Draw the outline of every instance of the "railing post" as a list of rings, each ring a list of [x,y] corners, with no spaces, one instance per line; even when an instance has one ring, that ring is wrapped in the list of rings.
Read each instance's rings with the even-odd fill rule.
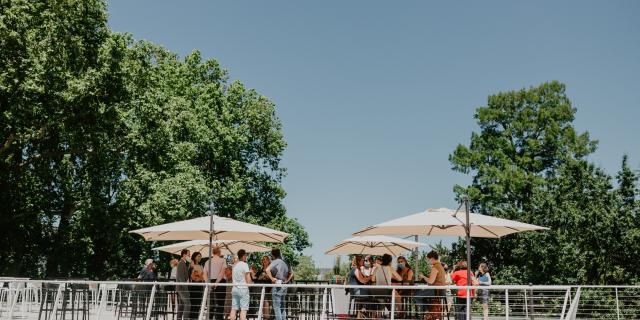
[[[533,288],[531,288],[530,295],[529,299],[530,299],[529,307],[531,308],[530,317],[531,320],[534,320],[535,318],[535,305]],[[530,287],[532,286],[530,285],[529,285]]]
[[[506,308],[505,312],[505,316],[506,320],[509,320],[510,314],[509,297],[509,290],[507,289],[505,289],[505,308]]]
[[[58,307],[59,301],[60,303],[60,297],[62,296],[63,286],[66,284],[60,283],[59,284],[58,289],[56,295],[56,299],[55,297],[54,303],[51,314],[55,317]]]
[[[620,316],[619,301],[618,291],[618,287],[615,287],[615,291],[616,305],[616,309],[617,319],[620,320]]]
[[[525,319],[528,319],[529,317],[529,310],[528,303],[527,290],[525,289],[523,289],[524,295],[524,299],[525,315]]]
[[[266,289],[264,286],[261,289],[260,301],[259,305],[258,316],[258,320],[262,320],[263,318],[263,313]]]
[[[467,286],[466,291],[467,296],[466,297],[466,320],[471,320],[471,297],[470,295],[471,291],[469,287],[470,286]]]
[[[209,294],[210,285],[206,285],[203,292],[201,304],[198,318],[199,320],[206,319],[205,314],[205,310],[207,305]]]
[[[146,320],[150,320],[151,315],[155,298],[156,286],[155,282],[152,286],[151,293],[149,299],[145,318]]]
[[[98,292],[100,292],[100,286],[103,286],[102,295],[100,296],[100,300],[97,312],[96,320],[100,320],[103,309],[104,309],[107,302],[107,297],[108,293],[107,286],[106,284],[99,284],[98,287]]]
[[[565,318],[566,308],[570,298],[570,292],[571,288],[568,288],[566,291],[565,297],[563,305],[561,314],[561,318],[559,319],[564,320]]]
[[[391,304],[391,308],[390,313],[391,311],[390,319],[393,320],[395,319],[395,306],[396,302],[395,300],[396,294],[396,290],[394,287],[392,290]]]
[[[320,320],[325,320],[326,318],[326,312],[327,294],[327,288],[324,288],[323,292],[322,301],[322,308],[320,318]]]

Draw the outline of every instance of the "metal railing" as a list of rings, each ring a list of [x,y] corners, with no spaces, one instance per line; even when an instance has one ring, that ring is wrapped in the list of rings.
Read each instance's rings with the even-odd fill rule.
[[[469,287],[447,286],[357,286],[326,284],[250,284],[243,288],[236,288],[230,283],[213,284],[195,283],[116,281],[47,281],[15,279],[0,281],[0,319],[80,320],[151,319],[227,319],[232,309],[246,310],[247,319],[471,319],[640,319],[640,286],[491,286]]]

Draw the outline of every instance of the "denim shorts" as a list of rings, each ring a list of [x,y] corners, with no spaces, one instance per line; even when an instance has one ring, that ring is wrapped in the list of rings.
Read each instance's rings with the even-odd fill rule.
[[[247,288],[238,288],[234,287],[232,290],[232,309],[237,310],[248,310],[249,308],[249,304],[250,298],[249,289]]]

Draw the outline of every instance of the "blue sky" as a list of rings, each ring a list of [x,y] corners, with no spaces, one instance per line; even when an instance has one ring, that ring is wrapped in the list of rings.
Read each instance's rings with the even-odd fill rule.
[[[591,159],[612,174],[618,169],[623,153],[629,154],[633,168],[640,169],[640,5],[639,1],[402,1],[321,1],[311,2],[257,1],[117,1],[108,1],[109,23],[113,30],[131,32],[136,39],[150,40],[182,55],[198,48],[206,58],[215,58],[228,70],[232,79],[239,79],[275,102],[288,146],[283,161],[289,172],[283,184],[288,194],[285,201],[288,213],[306,226],[314,246],[306,251],[321,266],[331,266],[334,257],[323,256],[324,250],[362,227],[433,207],[455,207],[452,186],[470,183],[470,177],[451,171],[448,156],[458,143],[468,143],[471,132],[477,129],[473,116],[474,109],[485,104],[488,94],[536,85],[544,81],[559,80],[567,85],[569,95],[578,111],[575,123],[579,131],[587,130],[601,145]],[[430,243],[440,239],[420,239]]]

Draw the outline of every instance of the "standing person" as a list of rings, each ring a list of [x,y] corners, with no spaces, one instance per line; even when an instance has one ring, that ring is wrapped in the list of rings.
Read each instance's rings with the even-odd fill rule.
[[[200,263],[203,255],[199,252],[194,252],[191,257],[190,278],[191,283],[203,283],[205,282],[203,273],[203,269]],[[190,291],[191,305],[191,319],[198,319],[202,302],[203,294],[204,290],[204,286],[192,286]]]
[[[401,276],[391,267],[392,257],[388,254],[384,254],[381,259],[381,264],[374,269],[373,274],[372,280],[376,285],[383,286],[387,286],[392,285],[392,280],[394,279],[401,282]],[[376,289],[373,293],[373,298],[377,300],[376,307],[380,308],[379,312],[389,303],[391,298],[392,290],[388,289]]]
[[[171,270],[169,279],[175,282],[177,273],[177,268],[179,261],[176,259],[172,259],[170,262],[170,264]]]
[[[456,320],[466,320],[467,304],[467,290],[470,294],[470,298],[473,298],[474,294],[474,290],[469,290],[465,288],[457,289],[457,293],[455,301],[456,309]],[[460,261],[457,265],[456,270],[451,275],[451,279],[455,284],[457,286],[466,286],[470,283],[467,277],[467,270],[468,266],[466,261]],[[475,278],[471,272],[472,279],[471,280],[471,285],[475,280]]]
[[[426,290],[420,290],[416,295],[416,305],[427,306],[428,311],[425,315],[425,320],[440,319],[442,315],[442,299],[444,296],[445,291],[442,289],[436,289],[434,290],[428,289]],[[419,278],[427,283],[427,284],[435,286],[446,286],[446,272],[443,265],[439,260],[438,252],[434,251],[430,251],[426,256],[427,261],[431,266],[429,277],[425,277],[423,274],[419,274]]]
[[[362,256],[358,255],[355,255],[352,260],[351,270],[350,271],[347,278],[347,285],[364,285],[368,283],[372,278],[365,276],[361,273],[361,268],[363,265]],[[364,303],[367,298],[368,294],[365,288],[350,288],[349,292],[353,298],[355,303],[355,308],[357,311],[357,319],[364,319],[364,312],[366,312],[365,304]]]
[[[293,272],[291,272],[288,265],[282,259],[280,249],[274,248],[271,253],[272,257],[271,263],[267,269],[267,274],[273,284],[286,284],[293,276]],[[273,287],[272,292],[272,299],[275,318],[277,320],[285,320],[284,314],[283,303],[286,295],[287,289],[286,287]]]
[[[225,274],[227,268],[226,261],[221,255],[221,251],[219,247],[212,248],[212,257],[205,263],[204,268],[205,280],[215,284],[211,289],[209,304],[209,319],[216,320],[220,320],[224,319],[224,310],[226,290],[226,286],[220,286],[219,283],[226,283]]]
[[[397,281],[393,281],[394,284],[405,285],[413,285],[414,281],[414,273],[409,264],[407,260],[404,256],[399,256],[396,261],[397,263],[397,267],[396,272],[401,276],[401,280]],[[412,293],[412,290],[402,290],[400,289],[395,291],[396,295],[396,309],[399,313],[400,317],[402,317],[402,313],[406,308],[405,304],[402,298],[408,296]]]
[[[177,312],[178,320],[188,320],[190,313],[191,309],[189,289],[189,285],[180,284],[176,284],[176,290],[178,297],[178,305]],[[187,283],[189,280],[189,275],[190,251],[184,248],[181,252],[181,258],[179,262],[177,267],[176,278],[176,283]]]
[[[489,271],[488,265],[486,263],[482,263],[479,265],[479,269],[476,275],[478,282],[479,286],[491,286],[492,280]],[[488,320],[489,314],[489,290],[485,289],[480,289],[478,297],[482,305],[483,309],[483,319]]]
[[[139,273],[138,278],[139,279],[143,281],[152,281],[156,280],[156,275],[154,271],[155,267],[155,265],[153,259],[147,259],[145,260],[145,264],[144,266]]]
[[[261,269],[257,271],[253,274],[252,279],[254,283],[268,284],[272,283],[267,273],[268,268],[271,263],[271,259],[268,255],[264,255],[261,260]],[[270,317],[271,299],[268,297],[271,295],[272,289],[271,287],[265,287],[265,296],[263,304],[263,319],[269,319]]]
[[[232,281],[234,285],[232,289],[232,302],[231,311],[229,316],[229,320],[235,320],[237,310],[240,310],[240,320],[246,320],[247,312],[249,308],[250,296],[249,287],[245,284],[252,283],[251,275],[247,262],[246,264],[247,255],[245,249],[240,249],[237,254],[238,260],[233,267],[232,272]]]
[[[363,264],[360,270],[363,276],[368,277],[369,277],[372,275],[373,269],[373,263],[372,258],[370,255],[366,255],[368,256],[365,256]]]

